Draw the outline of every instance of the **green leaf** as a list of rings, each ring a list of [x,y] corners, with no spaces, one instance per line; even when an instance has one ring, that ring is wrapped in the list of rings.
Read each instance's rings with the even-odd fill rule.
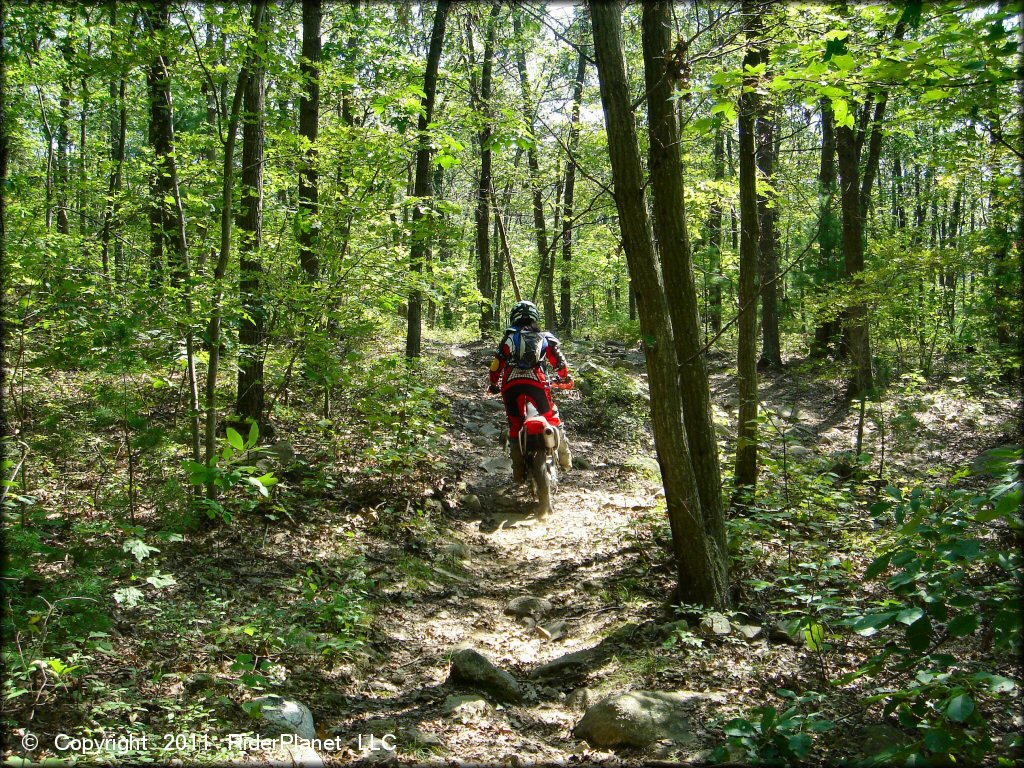
[[[972,614],[961,614],[950,621],[947,628],[951,636],[956,637],[966,636],[971,634],[979,627],[979,621],[977,616]]]
[[[844,71],[851,71],[856,65],[856,61],[853,56],[844,53],[844,54],[835,55],[831,57],[831,61],[840,69]]]
[[[756,731],[754,725],[748,720],[744,718],[734,718],[725,725],[724,732],[727,736],[740,737],[750,737],[756,735]]]
[[[963,722],[972,715],[975,709],[975,703],[969,695],[965,694],[960,694],[950,699],[945,711],[946,717],[955,722]]]
[[[888,626],[897,615],[897,611],[886,612],[866,615],[861,617],[854,623],[853,628],[856,633],[861,635],[868,636],[875,634],[880,627]]]
[[[925,746],[934,753],[938,753],[942,754],[947,753],[952,743],[952,737],[947,731],[941,728],[936,728],[928,731],[924,738]]]
[[[230,446],[240,452],[245,450],[245,443],[242,437],[234,428],[228,427],[227,430],[227,439]]]
[[[798,733],[788,737],[788,745],[790,752],[798,758],[805,758],[809,753],[813,742],[811,736],[805,733]]]
[[[852,128],[854,124],[854,115],[850,113],[848,103],[845,99],[833,98],[832,104],[835,120],[837,125]]]
[[[908,644],[912,650],[920,653],[926,651],[931,642],[932,634],[932,626],[930,618],[926,615],[923,615],[907,627],[906,636]]]
[[[158,589],[175,585],[177,582],[173,575],[156,572],[151,576],[146,578],[145,581]]]
[[[259,435],[259,428],[257,423],[253,422],[250,428],[248,437],[246,441],[246,447],[249,448],[255,446],[258,441]]]
[[[138,562],[141,562],[150,556],[152,553],[161,551],[159,549],[148,545],[140,539],[135,538],[125,541],[123,545],[123,551],[131,553],[136,558]]]
[[[808,647],[814,651],[819,651],[823,649],[824,637],[824,629],[823,625],[817,622],[811,622],[807,627],[805,631],[805,636]]]
[[[864,579],[869,580],[875,578],[888,568],[893,555],[893,553],[889,552],[877,558],[869,565],[864,574]]]
[[[914,623],[924,616],[924,611],[918,607],[912,607],[900,611],[896,617],[896,621],[906,625],[910,625]]]

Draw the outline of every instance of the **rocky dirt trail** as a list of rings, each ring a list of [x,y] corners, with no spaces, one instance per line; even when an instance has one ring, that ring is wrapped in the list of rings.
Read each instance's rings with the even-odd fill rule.
[[[361,671],[316,707],[320,734],[348,737],[351,750],[320,757],[327,763],[474,765],[572,764],[637,765],[703,758],[721,739],[708,732],[719,722],[759,704],[778,687],[796,687],[818,674],[795,638],[780,630],[772,616],[721,617],[691,629],[704,639],[688,665],[665,668],[650,651],[674,634],[672,615],[663,602],[670,579],[650,531],[661,493],[656,461],[638,445],[626,450],[580,428],[584,403],[561,402],[578,467],[561,477],[552,516],[538,519],[527,486],[513,487],[507,454],[497,443],[505,419],[499,399],[485,397],[485,374],[492,346],[478,343],[454,347],[434,345],[429,353],[446,359],[451,375],[443,393],[450,398],[451,420],[446,435],[450,481],[441,494],[449,536],[433,543],[426,588],[390,584],[376,617],[376,667]],[[762,380],[762,401],[789,433],[792,456],[819,455],[827,463],[851,448],[857,417],[833,386],[790,368]],[[711,383],[716,418],[726,435],[736,416],[729,360],[711,358]],[[967,460],[992,439],[1010,410],[1001,402],[978,415],[971,445],[944,459]],[[636,350],[604,345],[592,355],[644,382],[643,356]],[[929,450],[951,450],[959,423],[942,417],[919,435]],[[909,462],[919,443],[907,440],[891,461]],[[366,748],[386,734],[394,734],[395,750]],[[956,407],[952,401],[929,403],[931,413]],[[582,736],[602,729],[600,750]],[[623,721],[633,730],[612,750]],[[778,434],[766,437],[773,455],[781,444]],[[610,695],[620,696],[610,705],[593,706]],[[875,439],[868,423],[865,440]]]
[[[580,468],[561,475],[552,516],[539,520],[527,486],[513,487],[508,456],[497,443],[504,414],[499,398],[484,398],[486,370],[492,346],[475,344],[450,350],[452,424],[447,435],[452,453],[450,460],[465,487],[450,512],[455,537],[442,547],[452,567],[437,566],[444,584],[410,601],[397,600],[379,613],[379,627],[394,642],[387,664],[362,682],[360,697],[346,697],[345,717],[329,723],[334,734],[397,734],[398,750],[364,753],[364,761],[433,762],[444,764],[524,764],[562,762],[589,750],[571,731],[595,696],[586,679],[614,674],[615,645],[629,643],[634,632],[650,632],[653,627],[638,605],[621,604],[614,598],[616,578],[640,567],[641,550],[628,536],[637,513],[655,506],[660,488],[624,465],[628,454],[572,429],[575,402],[560,403]],[[515,679],[512,693],[478,680],[451,680],[451,654],[469,647]]]

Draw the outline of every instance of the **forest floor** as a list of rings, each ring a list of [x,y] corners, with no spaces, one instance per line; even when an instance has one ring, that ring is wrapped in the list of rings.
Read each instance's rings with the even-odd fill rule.
[[[264,692],[301,700],[312,710],[318,736],[343,745],[320,754],[292,753],[291,759],[313,763],[560,764],[644,765],[656,761],[700,761],[723,742],[723,723],[764,704],[787,705],[777,691],[826,691],[848,737],[830,740],[828,761],[855,756],[869,726],[882,723],[881,711],[865,711],[853,695],[827,685],[860,657],[854,644],[832,653],[815,652],[774,626],[788,613],[778,587],[810,561],[825,585],[846,596],[865,589],[856,576],[873,557],[877,524],[866,511],[870,499],[855,498],[831,516],[770,528],[753,522],[735,528],[732,628],[725,634],[675,623],[679,614],[664,600],[673,585],[658,468],[645,426],[619,438],[629,424],[597,412],[586,397],[561,403],[578,466],[561,477],[552,516],[538,519],[526,486],[515,487],[497,438],[505,420],[500,400],[483,396],[490,344],[432,345],[424,353],[444,359],[445,382],[438,391],[451,408],[431,486],[397,500],[366,485],[298,432],[281,431],[328,479],[287,512],[164,546],[159,566],[177,579],[159,605],[120,611],[108,634],[112,647],[91,659],[89,680],[34,715],[33,730],[110,730],[112,722],[133,723],[160,734],[215,721],[258,732],[242,706]],[[890,401],[883,472],[887,482],[930,482],[972,462],[982,451],[1011,441],[1014,393],[996,386],[983,390],[956,376],[941,389],[914,383]],[[787,434],[787,463],[782,465],[781,432],[767,439],[766,497],[818,483],[841,490],[859,419],[836,385],[801,362],[762,377],[761,402]],[[694,691],[690,740],[659,743],[645,749],[596,750],[572,734],[586,707],[607,695],[630,690]],[[519,680],[524,700],[508,705],[449,679],[451,654],[468,646]],[[592,359],[644,390],[643,353],[618,344],[581,342],[568,347],[574,366]],[[729,424],[735,418],[731,361],[711,357],[711,381],[723,456],[730,455]],[[212,750],[186,748],[184,760],[238,759],[221,741]],[[878,463],[882,441],[877,420],[866,419],[865,442]],[[510,615],[509,604],[521,597],[536,598],[531,616]],[[363,637],[348,645],[331,637]],[[760,629],[747,639],[740,626]],[[270,757],[257,749],[247,759]]]
[[[578,467],[561,477],[553,516],[536,518],[528,489],[511,483],[508,460],[497,445],[498,430],[505,422],[500,400],[484,397],[484,372],[491,356],[490,345],[470,344],[429,350],[447,358],[452,419],[446,437],[449,491],[436,493],[445,511],[443,531],[420,548],[430,566],[412,577],[398,568],[415,538],[384,544],[369,556],[389,583],[375,620],[375,662],[324,699],[303,691],[325,733],[346,736],[354,750],[334,760],[504,765],[571,763],[643,765],[655,760],[700,761],[722,741],[722,724],[771,700],[784,705],[776,690],[824,690],[826,667],[840,664],[770,631],[781,616],[740,586],[733,591],[743,612],[729,614],[735,626],[729,636],[676,629],[677,614],[664,600],[671,587],[660,480],[648,433],[619,443],[581,400],[561,404]],[[954,393],[926,397],[908,434],[890,438],[889,464],[923,479],[940,467],[962,466],[990,446],[1003,442],[1013,402],[1003,398],[971,407]],[[610,694],[635,689],[703,692],[693,711],[693,739],[684,745],[663,742],[646,749],[594,750],[572,733],[587,706]],[[839,386],[792,369],[763,376],[762,405],[781,413],[799,440],[787,445],[804,464],[813,453],[830,465],[853,447],[858,412],[844,403]],[[520,680],[526,696],[522,704],[500,704],[472,687],[449,681],[450,655],[468,646]],[[644,384],[643,352],[600,343],[573,347],[574,364],[592,358]],[[719,422],[734,420],[733,380],[725,360],[713,361],[712,388]],[[545,601],[539,615],[518,618],[506,609],[522,596]],[[398,751],[365,751],[366,744],[386,734],[397,734]],[[848,727],[880,722],[850,703]],[[871,550],[845,553],[858,569],[871,560]],[[736,623],[763,627],[752,642],[735,630]],[[849,739],[831,757],[857,755],[856,739]],[[781,540],[762,542],[767,561],[775,559]],[[860,509],[863,533],[874,527]],[[734,578],[767,575],[761,568]]]

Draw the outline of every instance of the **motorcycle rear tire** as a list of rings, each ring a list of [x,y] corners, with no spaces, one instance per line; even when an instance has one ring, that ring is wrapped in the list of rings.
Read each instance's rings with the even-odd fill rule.
[[[544,451],[536,451],[531,458],[530,467],[530,478],[533,491],[538,504],[537,513],[539,517],[545,517],[553,512],[553,500],[557,479],[557,470],[555,462],[552,457],[547,456]]]

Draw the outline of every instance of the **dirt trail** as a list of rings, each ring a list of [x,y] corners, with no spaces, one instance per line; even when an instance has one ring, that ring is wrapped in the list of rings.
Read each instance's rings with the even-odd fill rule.
[[[500,401],[483,397],[491,346],[479,343],[454,348],[432,345],[430,353],[447,360],[451,377],[445,393],[450,399],[452,416],[446,437],[456,488],[447,490],[446,518],[453,538],[431,544],[429,586],[407,590],[393,584],[377,621],[380,668],[358,674],[329,710],[316,712],[323,731],[342,736],[397,734],[398,750],[323,756],[329,762],[472,764],[525,765],[599,761],[607,765],[647,764],[656,758],[693,759],[721,738],[707,732],[711,717],[732,716],[759,704],[778,687],[792,688],[817,674],[798,648],[732,637],[710,649],[693,653],[686,664],[662,667],[648,650],[663,641],[663,595],[668,593],[668,576],[648,524],[661,489],[627,452],[582,429],[582,403],[561,403],[575,455],[589,464],[562,476],[551,517],[537,520],[527,487],[514,488],[497,439],[504,417]],[[594,752],[571,734],[587,705],[603,695],[644,686],[728,693],[716,709],[696,718],[699,744],[672,751]],[[791,455],[820,456],[824,467],[851,448],[858,415],[842,401],[840,389],[795,368],[763,376],[761,399],[800,445],[790,444]],[[1005,400],[963,417],[974,431],[963,435],[954,395],[930,398],[928,427],[888,435],[892,464],[910,467],[919,451],[954,466],[970,460],[986,445],[1002,441],[999,431],[1011,412]],[[492,703],[475,714],[445,712],[448,697],[479,692],[447,683],[450,653],[470,646],[516,677],[526,690],[524,703],[503,707]],[[722,356],[709,361],[716,420],[727,434],[736,417],[730,362]],[[521,596],[546,599],[552,608],[536,625],[504,613],[511,599]],[[643,379],[643,357],[636,350],[611,350],[616,368]],[[781,452],[779,435],[767,430],[767,452]],[[537,669],[552,662],[562,666],[538,677]],[[892,405],[887,433],[898,426]],[[865,430],[867,442],[877,439],[869,422]],[[721,456],[732,450],[726,441]]]
[[[639,620],[638,608],[607,601],[615,579],[638,563],[639,549],[628,541],[629,524],[639,510],[654,506],[656,488],[648,480],[639,485],[635,476],[621,465],[625,457],[573,429],[574,402],[560,404],[576,456],[585,456],[591,467],[561,474],[553,514],[543,521],[533,514],[533,503],[527,486],[513,487],[510,470],[487,471],[481,464],[502,455],[495,427],[505,422],[501,401],[482,397],[490,345],[475,344],[449,351],[453,377],[451,389],[453,423],[449,431],[454,465],[469,493],[480,499],[479,509],[453,508],[451,523],[459,538],[446,544],[454,567],[439,566],[443,585],[410,601],[382,609],[379,628],[395,642],[386,666],[363,682],[360,700],[348,700],[345,719],[329,723],[335,733],[385,733],[412,727],[437,736],[442,743],[431,750],[417,749],[399,734],[398,761],[434,759],[493,763],[516,755],[528,762],[559,761],[586,747],[570,736],[585,698],[570,706],[566,702],[581,681],[578,667],[540,680],[529,677],[539,665],[600,644],[604,637],[631,620]],[[446,684],[449,653],[457,647],[472,647],[525,684],[526,703],[505,709],[492,708],[478,718],[442,713],[448,695],[472,693]],[[504,613],[509,601],[522,595],[550,600],[552,610],[538,620],[546,629]],[[387,754],[371,754],[367,759],[389,759]]]

